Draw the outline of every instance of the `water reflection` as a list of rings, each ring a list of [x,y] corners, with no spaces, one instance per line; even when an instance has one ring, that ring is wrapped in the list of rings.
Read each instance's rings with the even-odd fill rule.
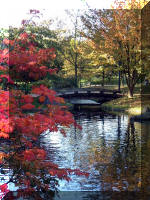
[[[115,116],[117,115],[112,115],[101,112],[94,112],[76,111],[74,114],[76,120],[82,127],[82,132],[73,127],[67,130],[67,136],[65,139],[60,133],[48,134],[41,140],[43,146],[49,151],[48,155],[50,160],[55,162],[61,167],[79,168],[90,173],[89,178],[82,177],[78,177],[74,175],[71,176],[72,182],[59,181],[59,189],[62,191],[139,191],[141,187],[141,128],[140,123],[134,123],[125,115]]]
[[[150,161],[149,157],[150,153],[150,123],[143,123],[133,122],[127,115],[112,115],[101,112],[94,112],[76,111],[74,114],[76,120],[82,127],[82,131],[73,127],[67,130],[67,137],[65,138],[59,133],[45,133],[41,139],[41,144],[48,152],[48,160],[56,163],[63,168],[79,168],[90,173],[89,178],[82,176],[71,175],[72,181],[68,182],[59,180],[60,197],[54,197],[55,200],[61,199],[62,200],[73,199],[71,200],[89,199],[87,200],[100,199],[150,199],[146,196],[150,189],[150,169],[149,171]],[[32,193],[32,197],[26,199],[38,199],[40,195]],[[45,195],[49,195],[49,197],[43,196],[43,199],[53,199],[52,194],[43,194]],[[11,193],[9,193],[10,197],[4,199],[12,199]],[[139,198],[139,194],[141,194],[142,198]]]
[[[142,179],[141,186],[143,193],[149,193],[150,195],[150,125],[147,121],[147,123],[142,123],[141,126],[141,137],[142,135],[141,140],[142,140],[141,151],[141,157],[142,161],[141,164],[142,162],[141,170],[142,168],[141,175]]]

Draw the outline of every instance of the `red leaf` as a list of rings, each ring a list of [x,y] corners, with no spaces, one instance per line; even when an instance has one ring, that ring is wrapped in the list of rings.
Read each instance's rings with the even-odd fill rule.
[[[36,107],[30,103],[29,103],[27,104],[26,104],[22,106],[21,107],[21,108],[26,110],[27,109],[32,109]]]

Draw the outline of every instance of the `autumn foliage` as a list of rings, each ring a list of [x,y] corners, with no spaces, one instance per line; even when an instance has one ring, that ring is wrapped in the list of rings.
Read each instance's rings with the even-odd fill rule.
[[[1,50],[1,57],[0,62],[9,64],[9,71],[10,75],[14,80],[14,78],[18,80],[25,81],[33,81],[38,80],[46,76],[47,73],[51,73],[57,69],[49,69],[46,65],[48,61],[53,59],[56,57],[54,48],[46,49],[39,49],[34,41],[34,35],[29,35],[29,34],[25,32],[21,34],[20,34],[18,38],[16,40],[12,40],[4,39],[3,44],[7,47],[3,50]],[[10,49],[14,49],[11,52]]]
[[[148,72],[149,70],[149,66],[145,60],[148,53],[147,49],[141,48],[141,39],[142,35],[141,34],[142,23],[141,10],[148,1],[138,0],[126,0],[128,1],[115,0],[111,10],[106,9],[102,10],[96,9],[91,9],[87,14],[82,16],[82,20],[84,25],[86,29],[83,34],[86,38],[90,40],[93,50],[102,55],[107,55],[108,59],[111,58],[113,62],[113,68],[121,74],[122,80],[125,79],[128,89],[128,97],[133,98],[134,93],[136,85],[141,83],[141,82]],[[148,36],[145,41],[148,45]],[[103,65],[102,61],[100,61],[99,65]],[[141,51],[142,53],[142,61],[141,58]]]
[[[18,193],[18,197],[20,195],[38,191],[39,192],[55,191],[58,183],[56,178],[61,179],[70,180],[69,174],[74,173],[77,175],[84,175],[88,176],[88,174],[84,173],[77,169],[73,170],[69,169],[60,169],[59,166],[51,162],[47,161],[47,155],[45,150],[40,147],[39,137],[48,130],[50,135],[55,131],[60,131],[64,136],[66,135],[64,127],[69,128],[72,124],[76,126],[76,124],[71,113],[67,111],[66,106],[64,106],[64,99],[58,97],[55,91],[49,89],[43,85],[38,87],[34,86],[30,94],[24,94],[24,92],[16,89],[0,90],[0,138],[2,146],[0,150],[0,165],[1,171],[10,167],[11,173],[10,179],[0,186],[1,193],[1,198],[5,196],[8,192],[7,184],[11,182],[18,186],[19,186]],[[54,73],[57,69],[50,69],[47,65],[50,60],[55,58],[55,51],[53,48],[47,49],[39,49],[34,42],[34,35],[30,35],[24,32],[15,40],[4,39],[3,44],[6,47],[0,50],[0,61],[1,83],[9,84],[13,84],[17,81],[35,81],[41,79],[47,75],[47,73]],[[45,104],[45,99],[49,100],[50,104]],[[11,199],[15,199],[12,193],[11,195]],[[39,195],[37,199],[42,199]]]

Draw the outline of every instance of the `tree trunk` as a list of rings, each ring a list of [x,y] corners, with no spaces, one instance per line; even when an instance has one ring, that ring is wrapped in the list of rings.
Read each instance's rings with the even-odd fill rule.
[[[102,77],[102,87],[104,87],[105,76],[105,72],[103,68]]]
[[[133,85],[132,87],[128,87],[128,98],[133,98],[133,92],[134,90]]]
[[[121,79],[121,72],[119,71],[118,77],[119,75],[118,80],[118,89],[120,92]]]
[[[127,85],[128,89],[128,98],[133,98],[133,94],[135,86],[135,84],[132,79],[134,79],[132,78],[134,77],[130,78],[125,75]]]
[[[78,79],[77,68],[77,64],[75,64],[75,86],[78,87]]]

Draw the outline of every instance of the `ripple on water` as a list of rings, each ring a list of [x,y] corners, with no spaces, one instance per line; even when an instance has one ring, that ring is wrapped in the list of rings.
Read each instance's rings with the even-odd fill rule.
[[[71,169],[79,168],[90,173],[88,178],[82,176],[70,175],[72,181],[68,182],[63,180],[59,181],[59,189],[62,191],[99,191],[104,189],[108,185],[115,183],[121,184],[121,177],[125,182],[130,182],[130,180],[124,180],[125,168],[126,164],[129,169],[129,160],[131,156],[136,159],[134,165],[138,164],[138,156],[136,156],[135,152],[131,150],[129,155],[127,152],[129,151],[128,147],[133,145],[134,143],[133,139],[130,137],[129,128],[128,116],[120,116],[110,115],[99,112],[94,113],[84,112],[76,112],[75,117],[76,121],[82,126],[82,130],[78,130],[73,127],[67,130],[67,137],[64,138],[59,132],[55,133],[46,134],[41,140],[41,144],[48,150],[48,159],[56,163],[62,168],[73,168]],[[135,137],[136,148],[139,148],[137,138]],[[117,189],[112,185],[111,189],[115,188],[116,191]],[[112,171],[114,173],[112,178],[111,174]],[[122,190],[124,190],[124,185],[122,185]],[[138,128],[138,133],[140,130]]]

